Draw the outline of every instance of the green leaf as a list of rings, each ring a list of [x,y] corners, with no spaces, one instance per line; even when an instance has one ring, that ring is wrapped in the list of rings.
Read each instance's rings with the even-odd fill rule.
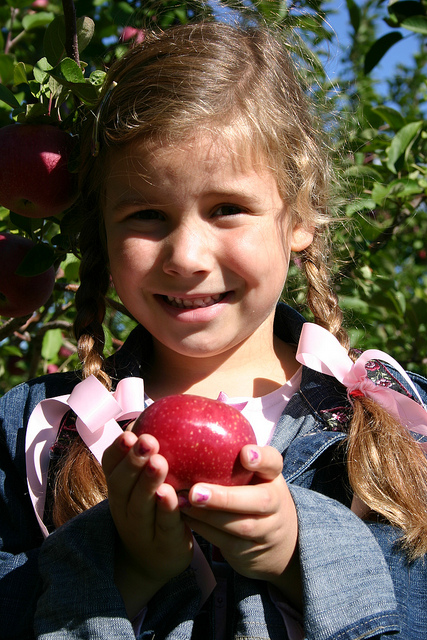
[[[46,271],[54,264],[55,256],[52,247],[44,243],[40,243],[33,246],[27,254],[15,273],[22,276],[32,276],[37,275]]]
[[[16,108],[20,106],[15,96],[8,88],[1,84],[0,85],[0,100],[7,104],[13,108]]]
[[[0,74],[1,84],[6,85],[13,84],[14,76],[14,66],[15,62],[13,56],[8,54],[0,54]]]
[[[392,108],[387,106],[379,106],[372,109],[372,111],[381,117],[392,129],[397,131],[405,125],[405,121],[403,117],[399,112]]]
[[[29,31],[37,28],[44,27],[49,24],[54,20],[54,13],[40,11],[32,14],[29,13],[24,16],[22,20],[22,25],[25,31]]]
[[[364,199],[359,199],[353,202],[350,202],[346,207],[346,216],[351,217],[354,213],[358,213],[366,210],[371,211],[377,207],[377,203],[371,198]]]
[[[33,104],[26,104],[25,118],[26,122],[36,121],[40,118],[48,114],[48,106],[40,103]]]
[[[63,341],[62,331],[58,328],[47,331],[43,337],[41,355],[45,360],[50,361],[54,359],[57,355],[62,345]]]
[[[23,231],[30,235],[32,234],[33,230],[33,223],[37,220],[23,216],[22,216],[11,211],[10,214],[10,220],[13,226],[14,226],[19,230]]]
[[[399,315],[403,316],[406,310],[406,300],[403,293],[400,291],[395,291],[390,288],[386,295],[393,303],[396,311]]]
[[[382,206],[385,199],[389,195],[390,191],[389,185],[383,185],[379,183],[375,183],[372,189],[372,198],[377,205]]]
[[[423,6],[419,1],[415,0],[399,0],[396,2],[390,3],[388,6],[388,11],[391,16],[396,16],[397,20],[401,21],[406,18],[412,16],[418,16],[422,12]]]
[[[387,166],[393,173],[397,172],[395,165],[398,160],[412,145],[421,128],[423,127],[424,121],[417,121],[408,124],[401,128],[394,137],[390,145],[387,156]]]
[[[49,76],[49,72],[52,68],[46,57],[41,59],[37,61],[36,65],[33,67],[33,71],[34,79],[41,84],[43,84],[48,81]]]
[[[379,62],[392,46],[403,38],[401,33],[397,31],[393,31],[386,34],[380,38],[374,43],[365,56],[364,69],[365,76],[370,73],[370,72]]]
[[[378,181],[382,181],[382,176],[379,170],[375,166],[371,164],[356,164],[352,165],[345,170],[344,174],[345,176],[358,177],[362,178],[367,177]]]
[[[406,179],[398,179],[384,185],[379,183],[375,183],[372,190],[372,197],[378,205],[383,206],[386,198],[400,199],[401,200],[419,194],[422,190],[419,184],[416,180]]]
[[[340,305],[342,309],[346,310],[350,310],[365,314],[368,313],[370,308],[368,303],[364,301],[359,298],[351,296],[340,296]]]
[[[77,19],[77,29],[78,49],[80,53],[86,48],[91,41],[94,34],[95,28],[95,24],[93,20],[86,16],[84,16]]]
[[[79,280],[79,275],[80,261],[77,257],[72,254],[68,254],[65,260],[61,264],[61,268],[63,269],[65,277],[68,282],[75,282]]]
[[[67,85],[75,95],[77,95],[85,104],[92,105],[96,103],[99,95],[97,90],[95,86],[89,83],[88,84],[76,83],[68,83]]]
[[[401,26],[413,32],[419,33],[427,36],[427,18],[419,15],[420,16],[414,16],[406,18],[401,22]]]
[[[28,6],[29,5],[29,1],[27,0],[6,0],[7,4],[11,7],[16,8],[23,8]]]
[[[43,43],[43,47],[45,55],[50,64],[53,66],[57,65],[65,53],[65,27],[64,16],[58,16],[50,23],[45,32]]]
[[[47,28],[44,37],[43,46],[46,57],[52,66],[56,66],[65,55],[65,44],[66,38],[64,17],[62,15],[56,17]],[[91,41],[94,34],[95,25],[92,19],[83,15],[77,19],[76,23],[77,31],[78,49],[80,53],[86,48]]]
[[[75,61],[70,58],[64,58],[57,67],[52,70],[52,76],[59,68],[60,73],[63,78],[69,82],[74,83],[84,83],[85,79],[82,71],[79,65]]]
[[[360,8],[354,0],[347,0],[346,2],[349,15],[351,24],[353,28],[355,33],[357,33],[359,29],[360,25],[360,21],[361,15]]]
[[[14,85],[18,85],[23,83],[27,84],[27,81],[26,70],[24,62],[19,62],[14,65]]]
[[[95,86],[102,86],[106,76],[106,72],[99,70],[94,70],[90,75],[89,79],[91,84]]]

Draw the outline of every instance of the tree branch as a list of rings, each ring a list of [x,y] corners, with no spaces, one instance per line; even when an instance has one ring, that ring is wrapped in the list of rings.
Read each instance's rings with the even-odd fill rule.
[[[78,46],[76,15],[75,6],[73,0],[62,0],[62,5],[64,14],[65,28],[65,47],[66,55],[80,65]]]
[[[0,327],[0,341],[1,341],[12,335],[19,329],[23,327],[32,314],[18,318],[11,318],[3,323]]]

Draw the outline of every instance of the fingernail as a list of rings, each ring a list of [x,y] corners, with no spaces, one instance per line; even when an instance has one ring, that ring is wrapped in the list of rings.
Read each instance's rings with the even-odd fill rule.
[[[146,455],[149,451],[149,450],[142,442],[138,441],[137,446],[137,454],[141,456],[142,456]]]
[[[198,489],[195,493],[195,502],[198,503],[206,503],[209,499],[211,495],[210,491],[206,489]]]
[[[251,449],[249,455],[249,461],[252,462],[253,462],[259,459],[259,453],[255,450]]]
[[[145,469],[146,473],[150,476],[154,477],[157,473],[157,468],[155,467],[149,462],[146,466]]]
[[[126,452],[128,452],[131,448],[132,445],[129,445],[125,438],[121,438],[119,443],[122,450]]]

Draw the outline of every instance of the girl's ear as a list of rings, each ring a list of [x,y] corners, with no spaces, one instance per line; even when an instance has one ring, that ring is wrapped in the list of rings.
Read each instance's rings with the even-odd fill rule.
[[[299,252],[305,249],[310,245],[313,240],[314,234],[314,227],[307,229],[302,224],[298,224],[292,229],[291,242],[291,250],[295,252]]]

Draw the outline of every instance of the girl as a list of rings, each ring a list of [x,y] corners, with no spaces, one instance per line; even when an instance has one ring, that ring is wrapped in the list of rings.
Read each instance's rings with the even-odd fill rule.
[[[215,638],[265,638],[327,640],[389,637],[424,640],[427,633],[427,573],[423,558],[427,549],[427,476],[424,452],[426,380],[389,368],[369,353],[353,364],[347,354],[348,342],[326,267],[329,188],[328,163],[316,135],[306,101],[283,46],[268,32],[210,23],[175,28],[147,38],[112,66],[100,106],[82,141],[81,194],[85,220],[79,238],[82,261],[75,328],[83,367],[81,374],[52,375],[18,387],[3,398],[2,486],[1,633],[4,638]],[[257,445],[242,448],[241,463],[256,474],[253,484],[241,487],[195,484],[186,496],[178,496],[166,482],[167,464],[155,438],[131,432],[132,420],[147,403],[173,393],[194,393],[239,405],[256,430]],[[120,352],[104,361],[102,320],[110,277],[121,300],[138,323]],[[316,325],[309,324],[279,300],[292,251],[299,253],[307,276],[308,300]]]

